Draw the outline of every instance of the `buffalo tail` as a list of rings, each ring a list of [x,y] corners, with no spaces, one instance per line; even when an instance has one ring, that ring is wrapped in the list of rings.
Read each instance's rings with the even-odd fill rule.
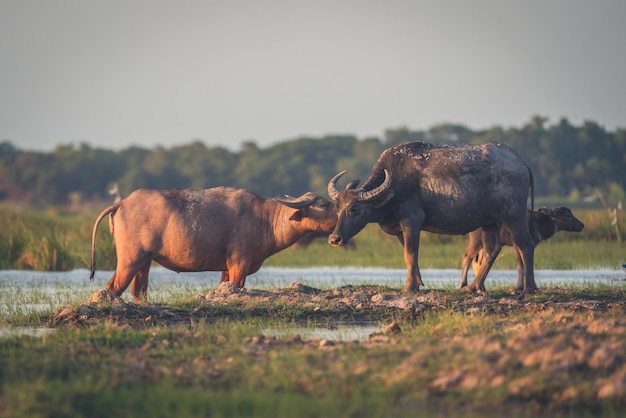
[[[113,214],[117,211],[120,206],[120,202],[117,202],[103,210],[97,218],[94,225],[92,235],[91,255],[90,272],[90,280],[93,281],[94,279],[96,262],[95,249],[97,232],[99,224],[105,216],[109,214]]]

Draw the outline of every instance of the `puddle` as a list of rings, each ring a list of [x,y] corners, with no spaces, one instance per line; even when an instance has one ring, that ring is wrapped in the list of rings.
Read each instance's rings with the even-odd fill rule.
[[[352,341],[367,341],[371,334],[384,332],[381,327],[373,325],[338,325],[332,328],[324,327],[302,327],[280,328],[268,328],[261,331],[262,334],[268,337],[275,337],[281,339],[289,338],[296,335],[300,335],[303,340],[322,340],[347,342]],[[53,328],[37,327],[10,327],[0,327],[0,338],[27,337],[43,337],[57,331]]]
[[[346,342],[353,341],[367,341],[371,334],[384,332],[381,327],[373,325],[338,325],[332,328],[324,327],[303,327],[281,328],[268,328],[261,331],[262,334],[268,337],[274,337],[282,339],[288,338],[293,336],[299,334],[303,340],[317,340],[340,341]]]
[[[10,327],[0,327],[0,338],[24,337],[43,337],[52,333],[57,330],[53,328],[37,327]]]

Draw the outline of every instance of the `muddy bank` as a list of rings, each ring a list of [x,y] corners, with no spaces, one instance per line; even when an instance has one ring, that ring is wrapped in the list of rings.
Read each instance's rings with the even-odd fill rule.
[[[222,283],[219,288],[204,295],[193,296],[180,307],[133,303],[116,296],[103,289],[93,294],[88,301],[77,307],[67,307],[56,312],[48,321],[51,327],[78,326],[89,326],[105,320],[138,327],[144,326],[186,324],[199,320],[269,318],[297,321],[327,321],[335,323],[350,323],[399,320],[409,321],[418,320],[426,314],[444,311],[458,311],[470,314],[479,314],[507,316],[515,313],[554,310],[573,312],[605,312],[610,309],[624,309],[626,297],[624,290],[595,290],[559,288],[546,288],[521,300],[517,299],[510,290],[504,289],[488,294],[479,294],[453,290],[433,290],[422,292],[408,293],[382,286],[345,286],[337,289],[323,290],[296,283],[284,288],[272,290],[239,289],[230,283]]]

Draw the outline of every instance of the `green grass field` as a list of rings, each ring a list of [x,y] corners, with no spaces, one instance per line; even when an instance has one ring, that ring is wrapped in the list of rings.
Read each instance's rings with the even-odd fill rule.
[[[623,284],[545,289],[518,302],[508,288],[489,283],[489,293],[483,296],[452,289],[439,289],[406,296],[396,289],[375,288],[383,300],[412,300],[411,311],[388,308],[375,309],[371,297],[361,298],[364,308],[347,298],[350,289],[331,289],[328,301],[316,307],[308,306],[309,294],[297,298],[289,294],[279,303],[257,301],[246,307],[238,298],[224,297],[225,305],[192,299],[187,290],[147,306],[135,305],[133,322],[110,306],[102,310],[98,321],[81,326],[63,326],[35,337],[19,334],[0,337],[0,417],[107,417],[111,416],[200,417],[252,416],[257,417],[437,417],[460,416],[477,417],[509,415],[517,417],[622,416],[626,411],[626,328]],[[46,212],[0,208],[0,268],[53,271],[85,268],[89,265],[91,232],[95,215],[53,210]],[[626,246],[616,240],[615,231],[602,211],[574,211],[587,227],[579,234],[563,232],[536,248],[535,269],[619,268],[626,259]],[[373,224],[356,236],[356,250],[334,248],[319,240],[305,250],[290,248],[267,259],[266,266],[372,266],[404,268],[402,250],[396,239],[385,235]],[[41,291],[9,293],[0,288],[0,294],[9,311],[3,313],[2,325],[46,327],[55,313],[57,298],[70,301],[74,310],[88,297],[87,289],[65,289],[61,282],[56,297]],[[303,341],[288,333],[291,327],[330,324],[337,318],[361,318],[361,314],[382,326],[396,320],[402,332],[363,343]],[[424,234],[420,249],[420,268],[459,268],[467,238]],[[100,227],[98,246],[98,270],[112,270],[115,266],[113,242],[106,225]],[[510,248],[505,248],[494,269],[515,269],[515,259]],[[160,312],[174,312],[188,319],[186,323],[165,324],[155,319]],[[275,338],[260,335],[266,328],[281,328],[285,337]],[[33,312],[22,307],[30,304],[50,306]],[[154,309],[156,313],[141,314],[142,309]]]
[[[403,249],[396,238],[385,234],[373,223],[368,226],[355,237],[356,249],[333,248],[322,239],[315,240],[307,249],[289,248],[269,258],[264,265],[271,266],[300,267],[319,265],[399,268],[404,268]],[[535,252],[535,269],[576,269],[619,268],[622,262],[626,262],[626,245],[612,240],[587,239],[585,229],[582,233],[559,232],[553,238],[538,245]],[[420,268],[457,269],[461,268],[461,258],[467,246],[467,236],[439,236],[427,233],[422,233],[419,258]],[[516,269],[516,260],[512,247],[504,247],[498,259],[494,264],[493,269]]]

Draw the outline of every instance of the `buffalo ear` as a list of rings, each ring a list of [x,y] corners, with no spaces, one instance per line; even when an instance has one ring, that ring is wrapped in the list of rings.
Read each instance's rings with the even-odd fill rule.
[[[299,222],[301,221],[303,217],[302,212],[301,210],[296,210],[294,213],[289,219],[293,221]]]
[[[355,189],[358,184],[359,184],[360,180],[357,179],[350,182],[345,186],[345,190],[351,190]]]
[[[394,195],[394,191],[391,189],[387,189],[381,193],[369,202],[374,208],[379,208],[387,204],[391,199]]]

